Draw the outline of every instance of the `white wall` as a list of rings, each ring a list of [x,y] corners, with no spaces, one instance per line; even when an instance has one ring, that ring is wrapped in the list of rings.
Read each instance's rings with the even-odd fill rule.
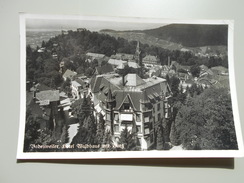
[[[0,155],[0,182],[4,183],[17,182],[23,182],[27,183],[32,182],[76,182],[74,181],[94,183],[92,182],[115,182],[119,183],[132,182],[186,182],[190,183],[220,182],[224,183],[237,182],[242,182],[244,179],[244,159],[197,159],[193,160],[185,159],[169,159],[114,160],[48,161],[52,163],[34,162],[17,163],[16,158],[16,154],[18,134],[19,112],[20,108],[19,101],[20,89],[19,34],[18,13],[21,12],[45,14],[71,14],[94,15],[103,15],[108,16],[164,18],[187,19],[235,19],[235,40],[234,49],[237,92],[239,101],[240,117],[244,129],[243,119],[244,115],[242,111],[244,108],[244,90],[243,79],[244,75],[243,71],[244,65],[243,55],[244,31],[243,10],[244,4],[243,0],[169,0],[59,0],[0,0],[0,14],[1,32],[0,36],[1,68],[1,130],[0,134],[1,140]],[[141,165],[139,166],[130,166],[132,165]]]

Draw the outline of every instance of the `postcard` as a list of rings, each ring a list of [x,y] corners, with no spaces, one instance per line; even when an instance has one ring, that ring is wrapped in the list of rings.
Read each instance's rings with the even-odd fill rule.
[[[236,92],[234,66],[233,44],[234,22],[230,20],[179,20],[90,16],[68,15],[46,15],[20,14],[20,60],[21,104],[17,159],[83,159],[106,158],[140,158],[229,157],[243,157],[244,151]]]

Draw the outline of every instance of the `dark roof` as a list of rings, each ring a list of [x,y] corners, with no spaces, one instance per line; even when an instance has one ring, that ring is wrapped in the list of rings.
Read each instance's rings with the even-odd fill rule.
[[[93,78],[92,79],[90,85],[91,83],[91,89],[93,93],[96,93],[100,91],[104,91],[106,88],[110,87],[112,91],[117,90],[115,89],[120,89],[119,84],[121,84],[120,79],[121,81],[121,78],[114,75],[110,75],[112,74],[108,75],[99,75]],[[110,82],[113,80],[114,80],[114,82]]]
[[[154,102],[159,100],[162,95],[166,95],[166,93],[170,93],[170,90],[166,81],[166,80],[161,78],[155,77],[144,80],[142,80],[139,76],[135,75],[130,75],[133,76],[132,78],[128,77],[126,78],[131,80],[135,79],[135,83],[133,80],[132,84],[122,86],[120,82],[122,77],[118,78],[110,76],[103,76],[101,75],[91,79],[93,82],[91,84],[93,93],[95,94],[98,100],[105,102],[109,93],[109,89],[111,89],[112,95],[110,98],[114,97],[116,102],[116,104],[115,109],[118,110],[124,102],[131,103],[135,111],[140,111],[140,102],[147,101],[150,99],[150,102]],[[145,95],[149,95],[147,96],[145,98]]]
[[[103,78],[102,76],[98,77],[93,77],[90,84],[91,84],[91,89],[93,93],[95,93],[99,92],[100,88],[101,82]]]
[[[73,81],[75,81],[81,85],[81,86],[85,85],[85,81],[81,79],[78,78]]]
[[[53,89],[43,84],[39,83],[36,85],[37,91],[43,91],[50,90]]]
[[[103,74],[110,73],[114,71],[114,70],[111,64],[106,64],[101,67],[98,67],[96,68],[97,72],[97,74],[100,74],[98,75]]]
[[[140,111],[140,100],[142,96],[142,92],[141,91],[135,92],[131,92],[120,90],[121,91],[116,91],[115,94],[116,105],[115,107],[116,111],[117,109],[118,111],[124,102],[129,103],[127,102],[131,103],[134,109],[134,110],[139,111]]]

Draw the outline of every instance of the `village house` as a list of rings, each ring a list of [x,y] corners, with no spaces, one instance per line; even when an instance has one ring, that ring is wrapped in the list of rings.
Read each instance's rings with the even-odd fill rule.
[[[159,63],[159,59],[155,56],[151,55],[147,55],[143,58],[142,59],[142,63],[144,64],[148,64],[157,65]]]
[[[105,55],[104,54],[94,53],[89,52],[85,54],[87,55],[86,56],[92,61],[96,59],[99,60],[105,58]]]
[[[71,89],[73,98],[78,99],[83,98],[83,96],[84,92],[88,92],[87,91],[88,84],[83,80],[78,78],[72,81],[71,82]]]
[[[73,79],[77,74],[77,73],[68,69],[67,69],[63,75],[63,79],[66,80],[68,78],[70,78],[72,81]]]
[[[95,74],[96,75],[98,75],[110,73],[114,73],[114,69],[112,65],[108,63],[100,67],[96,67]]]
[[[31,91],[27,91],[27,100],[26,104],[28,109],[32,111],[32,115],[37,119],[40,129],[45,129],[45,128],[53,130],[56,126],[58,118],[58,107],[60,99],[58,90],[40,90],[42,91],[35,90],[38,88],[34,88],[36,89]]]
[[[140,56],[141,52],[140,49],[140,45],[138,41],[137,44],[136,49],[134,54],[120,53],[116,53],[115,55],[111,55],[111,57],[110,58],[115,60],[119,60],[131,62],[135,62],[135,63],[139,64],[140,60]]]
[[[169,119],[170,115],[168,100],[171,92],[166,80],[158,77],[154,77],[143,80],[137,74],[128,74],[123,77],[116,74],[109,74],[105,75],[98,75],[92,78],[88,93],[92,98],[95,110],[95,114],[97,117],[99,113],[103,114],[106,122],[106,130],[111,131],[115,145],[118,142],[122,131],[127,127],[129,131],[136,132],[136,136],[140,144],[141,150],[151,149],[156,144],[156,129],[157,125],[164,123]]]
[[[109,59],[108,62],[108,64],[112,65],[115,70],[121,69],[125,69],[124,68],[127,64],[128,66],[134,68],[134,69],[138,69],[141,67],[135,62],[126,61],[114,59]]]
[[[111,55],[111,57],[110,58],[119,60],[130,61],[135,62],[135,55],[133,54],[119,53],[114,54],[116,55]]]

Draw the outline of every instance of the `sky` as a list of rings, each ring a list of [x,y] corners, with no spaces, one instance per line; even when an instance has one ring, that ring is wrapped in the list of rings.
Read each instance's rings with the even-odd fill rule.
[[[152,23],[124,22],[118,21],[92,20],[64,19],[26,19],[26,29],[29,30],[74,30],[78,28],[85,28],[91,31],[99,31],[103,29],[110,29],[119,31],[120,30],[143,30],[157,28],[165,25],[167,24],[157,23]]]

